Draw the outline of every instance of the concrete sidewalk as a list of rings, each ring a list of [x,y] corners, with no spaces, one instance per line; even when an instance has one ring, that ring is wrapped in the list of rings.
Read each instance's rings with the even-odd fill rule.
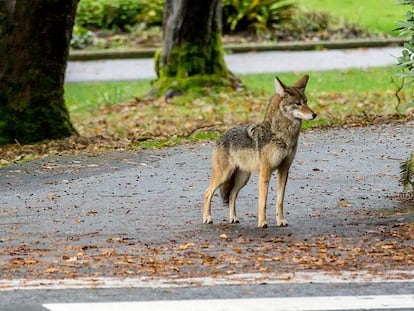
[[[384,48],[371,48],[336,50],[308,51],[286,51],[254,52],[238,54],[230,54],[225,56],[228,67],[236,74],[269,73],[315,71],[336,69],[378,67],[396,64],[396,59],[401,53],[403,47],[386,47]],[[69,61],[66,74],[66,82],[105,81],[114,81],[148,79],[152,79],[156,77],[154,69],[154,62],[152,58],[146,59],[131,59],[109,60],[87,61]]]

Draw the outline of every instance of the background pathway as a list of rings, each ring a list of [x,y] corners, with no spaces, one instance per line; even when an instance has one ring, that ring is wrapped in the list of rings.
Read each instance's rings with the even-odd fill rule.
[[[225,56],[228,67],[236,74],[263,73],[269,73],[315,71],[335,69],[356,68],[363,68],[381,66],[386,66],[396,64],[396,59],[401,53],[402,47],[388,47],[384,48],[370,48],[335,50],[309,51],[282,51],[233,54],[229,54]],[[86,61],[69,61],[66,76],[66,82],[99,81],[112,81],[146,79],[152,79],[156,77],[154,69],[154,62],[152,58],[150,59],[132,59],[110,60]]]

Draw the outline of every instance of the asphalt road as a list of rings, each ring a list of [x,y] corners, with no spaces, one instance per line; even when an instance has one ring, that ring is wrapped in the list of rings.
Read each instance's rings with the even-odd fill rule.
[[[401,54],[402,47],[388,47],[384,48],[368,48],[336,50],[308,51],[287,51],[257,52],[234,54],[229,54],[224,57],[230,70],[237,74],[263,73],[298,72],[353,68],[363,68],[394,65],[397,57]],[[101,81],[113,81],[147,79],[152,79],[156,77],[154,67],[154,63],[153,59],[125,59],[119,60],[79,61],[72,61],[68,63],[66,75],[66,82]]]
[[[213,200],[213,225],[203,225],[201,214],[202,195],[208,183],[210,164],[211,143],[190,144],[158,151],[112,151],[94,156],[57,156],[0,168],[0,310],[41,310],[44,303],[72,302],[264,297],[287,297],[333,295],[409,295],[413,293],[413,250],[412,225],[414,218],[413,202],[403,203],[398,182],[399,163],[412,148],[414,122],[359,128],[319,130],[308,131],[301,136],[297,157],[291,171],[285,206],[289,227],[276,228],[274,186],[270,193],[268,215],[269,229],[257,229],[257,183],[254,177],[239,195],[238,213],[242,223],[233,226],[227,223],[228,212],[217,196]],[[228,275],[234,279],[212,287],[211,281]],[[302,272],[331,277],[311,279],[298,276]],[[175,286],[183,277],[188,279],[183,286]],[[254,278],[245,278],[245,273],[256,273]],[[49,287],[46,280],[58,280]],[[79,280],[79,284],[70,284],[67,280]],[[200,277],[202,281],[191,281],[191,277]],[[374,276],[380,276],[375,282],[369,280]],[[363,276],[351,276],[359,271]]]

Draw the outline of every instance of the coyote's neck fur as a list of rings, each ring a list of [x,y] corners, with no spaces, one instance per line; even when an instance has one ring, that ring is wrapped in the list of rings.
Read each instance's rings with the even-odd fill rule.
[[[262,126],[268,129],[274,135],[284,140],[296,143],[298,137],[300,132],[301,126],[301,120],[296,118],[288,117],[286,113],[281,109],[281,105],[283,98],[278,94],[274,94],[270,100],[262,124]]]

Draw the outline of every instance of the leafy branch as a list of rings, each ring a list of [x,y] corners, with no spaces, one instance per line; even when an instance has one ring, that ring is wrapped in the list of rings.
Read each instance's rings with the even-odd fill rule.
[[[414,0],[400,0],[398,4],[405,5],[409,5],[410,7],[406,14],[406,21],[398,22],[399,26],[396,30],[399,31],[401,36],[410,36],[410,40],[404,44],[404,50],[402,51],[402,55],[398,58],[398,62],[397,67],[402,68],[402,73],[398,75],[403,79],[403,86],[405,85],[404,81],[408,81],[410,84],[414,82]],[[411,152],[410,157],[405,161],[400,164],[400,181],[404,188],[404,191],[408,191],[410,185],[414,192],[414,152]]]
[[[404,191],[408,191],[410,186],[411,186],[412,191],[414,191],[414,152],[412,152],[408,160],[402,162],[400,166],[400,181],[404,188]]]

